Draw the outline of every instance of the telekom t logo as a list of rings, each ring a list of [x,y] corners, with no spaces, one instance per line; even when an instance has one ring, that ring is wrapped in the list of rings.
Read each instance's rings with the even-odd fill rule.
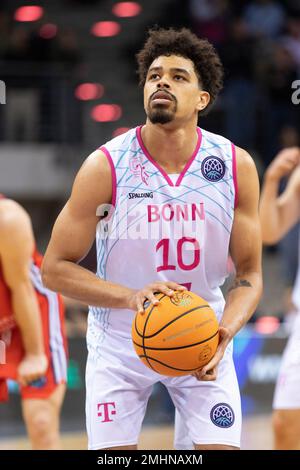
[[[110,402],[108,403],[101,403],[97,404],[98,416],[98,417],[102,417],[105,418],[101,421],[104,422],[111,422],[114,420],[110,419],[111,416],[116,414],[115,406],[115,402]]]

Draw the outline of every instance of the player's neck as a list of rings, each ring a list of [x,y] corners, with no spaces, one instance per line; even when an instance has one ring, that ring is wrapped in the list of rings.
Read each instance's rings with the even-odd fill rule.
[[[176,173],[181,171],[181,167],[184,166],[191,157],[196,147],[198,139],[198,135],[196,127],[194,123],[180,128],[170,128],[165,125],[154,125],[148,119],[146,124],[142,129],[142,140],[147,150],[154,159],[170,173]]]

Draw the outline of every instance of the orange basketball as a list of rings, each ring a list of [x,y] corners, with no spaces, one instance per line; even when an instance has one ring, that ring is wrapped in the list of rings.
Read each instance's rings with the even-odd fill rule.
[[[145,303],[145,314],[137,313],[132,325],[132,340],[137,354],[143,363],[154,371],[163,375],[174,376],[188,375],[196,371],[208,363],[215,353],[217,348],[219,337],[219,325],[215,313],[205,300],[192,292],[186,291],[181,292],[177,291],[172,298],[162,293],[155,294],[161,302],[155,307],[149,302]]]

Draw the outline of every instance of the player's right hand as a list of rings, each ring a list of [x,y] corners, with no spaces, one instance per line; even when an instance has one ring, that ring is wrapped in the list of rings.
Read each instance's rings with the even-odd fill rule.
[[[20,385],[24,386],[28,385],[32,382],[39,379],[45,375],[48,367],[48,360],[46,355],[44,354],[35,355],[31,354],[26,354],[25,356],[19,365],[17,379]]]
[[[285,176],[292,172],[300,163],[300,147],[291,147],[283,150],[279,152],[273,161],[270,165],[266,172],[266,176],[270,179],[278,181]]]
[[[150,284],[146,286],[142,289],[138,291],[133,291],[133,293],[129,300],[129,308],[142,314],[145,312],[144,307],[144,302],[148,300],[154,305],[158,305],[159,301],[154,293],[160,292],[167,295],[170,297],[174,296],[175,291],[183,291],[188,289],[186,287],[171,281],[165,282],[155,282]]]

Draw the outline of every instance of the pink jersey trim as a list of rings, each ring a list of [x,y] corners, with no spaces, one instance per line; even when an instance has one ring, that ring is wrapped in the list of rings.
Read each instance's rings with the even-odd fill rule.
[[[102,147],[99,148],[106,156],[110,165],[111,170],[112,182],[112,199],[111,203],[115,208],[116,204],[116,190],[117,186],[116,173],[115,167],[111,156],[109,152],[106,148],[102,146]]]
[[[235,191],[234,208],[236,208],[238,204],[238,189],[237,172],[236,153],[236,149],[234,144],[232,143],[231,142],[232,154],[232,165],[233,179]]]
[[[141,148],[143,152],[148,159],[159,171],[166,180],[169,185],[170,186],[179,186],[185,174],[193,162],[198,152],[201,145],[202,137],[201,129],[197,128],[198,139],[195,150],[183,170],[180,174],[175,184],[173,182],[169,176],[163,168],[155,161],[146,148],[144,144],[142,139],[141,132],[143,126],[138,126],[136,132],[138,141]]]

